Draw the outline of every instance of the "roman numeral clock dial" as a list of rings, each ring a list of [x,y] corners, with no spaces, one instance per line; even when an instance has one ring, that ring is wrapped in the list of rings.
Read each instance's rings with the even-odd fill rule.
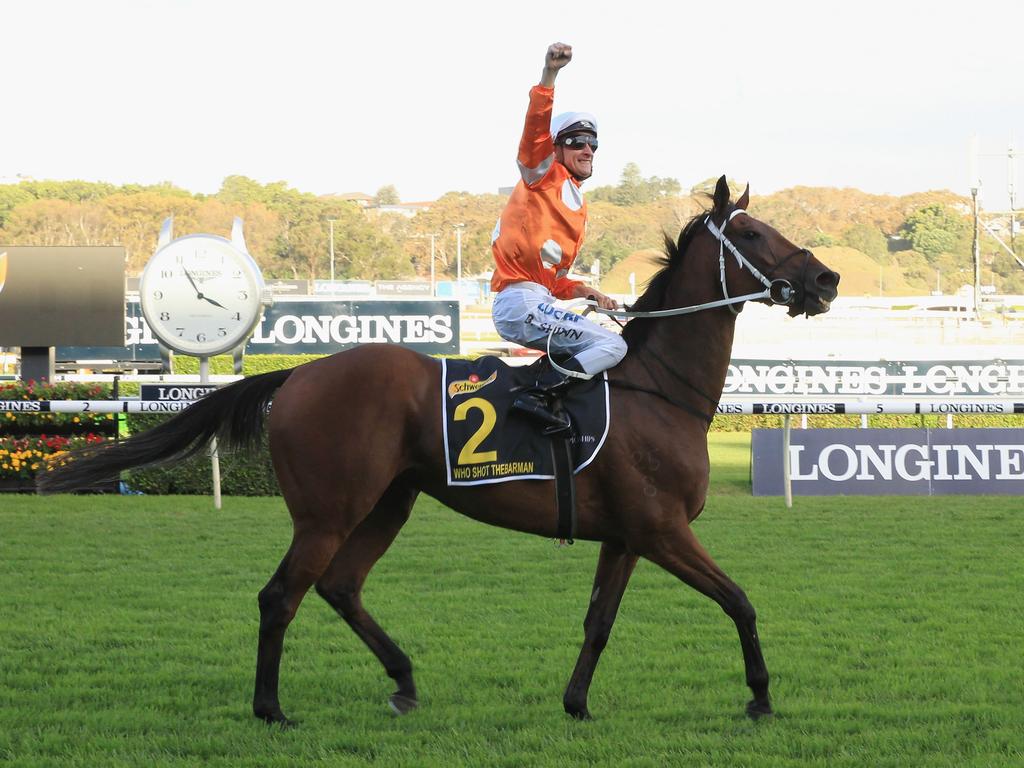
[[[241,220],[236,218],[231,240],[212,235],[198,234],[170,240],[170,220],[165,222],[160,245],[145,267],[140,284],[140,302],[147,324],[162,344],[175,352],[200,357],[208,357],[233,351],[246,342],[260,319],[267,303],[267,294],[259,268],[246,249],[241,230]]]

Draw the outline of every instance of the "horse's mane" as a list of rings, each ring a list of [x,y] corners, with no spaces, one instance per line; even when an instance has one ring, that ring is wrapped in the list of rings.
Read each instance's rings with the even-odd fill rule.
[[[709,212],[705,210],[690,219],[679,235],[678,242],[674,242],[669,235],[665,234],[665,254],[656,261],[663,266],[648,282],[646,290],[629,309],[633,311],[649,311],[664,309],[665,294],[675,272],[684,262],[685,255],[691,242],[699,230]],[[622,336],[630,349],[639,348],[645,340],[651,327],[651,319],[636,318],[629,321],[623,329]]]

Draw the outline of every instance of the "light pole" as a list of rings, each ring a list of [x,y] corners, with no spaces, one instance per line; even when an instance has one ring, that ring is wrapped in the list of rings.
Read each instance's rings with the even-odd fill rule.
[[[979,297],[980,291],[981,274],[980,255],[980,231],[978,197],[979,190],[978,186],[973,186],[971,190],[973,214],[973,232],[972,253],[974,268],[974,278],[973,282],[974,286],[973,308],[974,320],[980,320],[980,301]]]
[[[335,277],[335,262],[334,239],[334,223],[338,220],[334,219],[328,219],[330,230],[329,243],[330,241],[330,279],[333,284]],[[333,291],[333,285],[332,286],[332,293]]]
[[[462,278],[462,267],[461,263],[462,249],[462,232],[465,227],[464,223],[452,225],[456,232],[457,240],[457,277],[456,284],[457,295],[461,300],[462,292],[462,288],[461,284]]]

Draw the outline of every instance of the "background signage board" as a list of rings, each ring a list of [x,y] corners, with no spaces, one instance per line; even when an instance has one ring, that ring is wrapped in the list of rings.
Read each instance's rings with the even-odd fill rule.
[[[59,344],[116,343],[124,336],[125,276],[125,248],[120,246],[72,247],[0,246],[0,345],[15,347],[51,347]]]
[[[843,495],[1024,495],[1024,429],[958,428],[954,429],[793,429],[790,434],[790,454],[792,487],[794,496]],[[783,496],[783,429],[754,429],[752,437],[752,483],[754,496]]]
[[[431,286],[429,282],[420,281],[382,280],[375,281],[375,288],[377,296],[431,296]]]
[[[352,280],[338,280],[334,281],[326,280],[314,280],[313,285],[313,294],[318,295],[367,296],[371,296],[375,290],[372,281]]]
[[[309,294],[309,284],[307,280],[270,279],[265,282],[266,286],[274,296],[304,296]]]
[[[889,396],[930,397],[1012,397],[1024,394],[1024,359],[991,360],[858,361],[733,359],[730,363],[723,396],[826,396],[830,395],[872,397]]]
[[[331,354],[359,344],[395,343],[426,354],[459,354],[459,302],[443,300],[310,300],[280,301],[269,307],[246,347],[246,354]],[[137,301],[126,303],[126,342],[123,347],[97,346],[58,347],[56,357],[61,361],[84,360],[110,360],[143,361],[159,360],[159,348],[145,321]]]

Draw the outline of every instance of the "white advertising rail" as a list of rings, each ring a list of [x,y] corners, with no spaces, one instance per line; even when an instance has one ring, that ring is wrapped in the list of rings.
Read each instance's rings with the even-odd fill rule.
[[[896,414],[971,415],[1024,414],[1024,399],[1018,400],[980,398],[952,400],[909,400],[904,397],[877,400],[820,402],[792,401],[761,402],[723,398],[717,409],[717,415],[831,415],[838,414],[861,415]]]
[[[1024,399],[1016,400],[980,398],[953,400],[931,400],[911,401],[904,398],[864,401],[806,402],[788,401],[763,402],[735,399],[723,399],[718,406],[717,415],[837,415],[919,414],[940,415],[1005,415],[1024,414]],[[101,400],[0,400],[0,412],[48,413],[179,413],[195,401],[170,401],[125,399],[115,401]]]

